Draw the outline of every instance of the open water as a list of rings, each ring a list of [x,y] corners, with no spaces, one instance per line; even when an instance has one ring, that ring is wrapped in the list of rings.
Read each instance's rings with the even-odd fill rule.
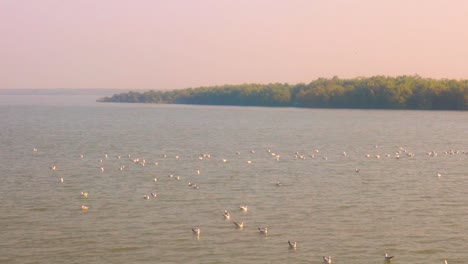
[[[329,110],[309,109],[96,103],[94,96],[2,96],[0,102],[0,263],[322,263],[322,256],[330,256],[336,264],[382,264],[385,251],[394,256],[393,263],[427,264],[432,263],[468,263],[468,112],[353,110]],[[297,249],[289,249],[288,240],[297,241]],[[268,227],[268,235],[258,233],[258,227]],[[244,229],[237,229],[232,222],[244,222]],[[192,234],[193,226],[202,229],[199,236]],[[230,211],[230,220],[223,218],[224,209]],[[239,209],[240,205],[249,206],[246,213]],[[80,192],[89,192],[87,199]]]

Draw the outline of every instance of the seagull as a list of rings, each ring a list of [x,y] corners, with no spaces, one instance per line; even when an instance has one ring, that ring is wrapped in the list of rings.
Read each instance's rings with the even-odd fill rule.
[[[390,256],[386,253],[388,252],[386,252],[384,257],[385,261],[389,261],[395,256]]]
[[[194,227],[193,229],[192,227],[192,232],[197,235],[200,235],[201,231],[200,228],[196,227]]]
[[[89,197],[88,196],[88,192],[81,192],[81,196],[85,198]]]
[[[259,226],[258,230],[261,234],[265,234],[265,236],[268,232],[268,228],[266,227],[260,228]]]
[[[356,168],[355,171],[357,173],[361,172],[360,171],[360,169]]]
[[[235,226],[239,229],[242,229],[244,227],[244,223],[243,222],[237,223],[238,222],[233,222]]]
[[[50,170],[56,170],[56,166],[54,165],[53,164],[50,168],[52,169]]]
[[[240,209],[241,210],[245,212],[249,211],[248,210],[248,207],[244,205],[239,207]]]
[[[277,187],[278,185],[278,187],[282,185],[282,183],[278,181],[276,184]]]
[[[64,181],[64,179],[62,178],[60,178],[60,182],[63,183]]]
[[[441,173],[437,173],[437,175],[439,178],[443,175]]]
[[[82,205],[81,204],[81,209],[83,210],[87,210],[90,208],[88,206]]]
[[[288,240],[289,247],[295,249],[297,248],[297,242],[292,242]]]
[[[323,262],[327,264],[331,264],[332,262],[332,260],[330,256],[326,257],[324,255],[323,260]]]
[[[33,152],[37,152],[38,151],[37,148],[33,148]]]
[[[157,197],[157,193],[155,192],[150,194],[154,197]]]
[[[157,178],[154,178],[153,181],[156,182],[157,182]]]
[[[102,167],[100,168],[101,172],[104,172],[104,168]]]
[[[224,210],[224,215],[225,219],[229,220],[230,218],[230,213],[226,210]]]
[[[448,264],[447,260],[445,258],[445,264]]]
[[[150,196],[148,195],[144,195],[144,199],[149,200],[150,198]]]

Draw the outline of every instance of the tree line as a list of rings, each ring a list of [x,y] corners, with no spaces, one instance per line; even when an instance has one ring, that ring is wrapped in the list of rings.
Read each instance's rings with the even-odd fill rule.
[[[220,105],[249,106],[291,107],[322,108],[386,109],[454,110],[468,110],[468,80],[437,79],[424,78],[417,76],[400,76],[396,77],[380,76],[365,78],[341,79],[337,77],[329,78],[320,78],[307,84],[301,83],[293,85],[285,83],[228,85],[180,89],[181,90],[136,92],[132,91],[98,99],[99,102],[153,103],[179,104]]]

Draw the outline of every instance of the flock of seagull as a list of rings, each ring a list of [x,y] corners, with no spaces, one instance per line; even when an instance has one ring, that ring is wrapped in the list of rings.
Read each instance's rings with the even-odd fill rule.
[[[405,148],[399,147],[399,150],[391,154],[380,155],[378,154],[365,154],[365,158],[374,158],[378,159],[383,158],[394,158],[399,159],[404,156],[412,158],[416,155],[408,151]],[[328,156],[320,155],[320,151],[317,149],[308,154],[301,154],[297,151],[293,156],[294,159],[320,158],[327,160]],[[130,154],[127,156],[129,160],[135,164],[143,166],[147,166],[147,160],[140,158],[132,158]],[[446,155],[468,154],[468,152],[453,150],[449,150],[442,153]],[[259,234],[268,235],[268,227],[265,226],[256,228]],[[287,240],[290,249],[296,250],[299,244],[295,241]],[[159,195],[155,192],[150,192],[152,193],[143,195],[144,200],[148,200],[152,197],[155,198]],[[201,235],[201,227],[192,227],[192,233],[198,237]],[[269,150],[266,151],[278,162],[282,156]],[[244,229],[244,222],[231,221],[237,229]],[[332,256],[322,256],[323,263],[332,264]],[[388,254],[385,251],[384,261],[388,263],[395,257]],[[248,205],[240,205],[237,209],[245,213],[248,212]],[[223,215],[224,219],[229,220],[231,219],[231,215],[228,210],[224,210]],[[211,158],[211,154],[205,154],[198,156],[198,159],[202,160]],[[430,151],[425,154],[431,157],[435,157],[440,154],[434,151]],[[189,181],[188,186],[194,189],[199,189],[200,185],[190,182]],[[85,191],[81,191],[81,198],[87,198],[90,194]],[[176,180],[180,180],[180,177],[169,173],[168,177]],[[81,206],[81,210],[85,211],[89,210],[89,206],[82,204]],[[53,164],[49,168],[54,172],[57,168],[57,164]],[[98,168],[101,172],[105,171],[104,166],[102,165]],[[121,165],[118,170],[125,170],[127,166]],[[277,180],[276,186],[282,186],[281,182]],[[65,181],[63,177],[59,179],[60,184]],[[200,175],[201,173],[199,169],[197,169],[195,174]],[[225,163],[229,161],[226,158],[220,160]],[[360,169],[356,168],[354,173],[360,173]],[[38,152],[38,148],[33,148],[33,152]],[[342,156],[347,156],[347,152],[342,152]],[[252,160],[246,160],[247,164],[251,164]],[[441,173],[437,172],[437,177],[442,177]],[[105,154],[104,159],[108,159],[109,155]],[[80,158],[84,159],[84,154],[80,154]],[[99,159],[99,163],[103,164],[103,159]],[[158,178],[154,178],[152,181],[157,182]],[[119,155],[116,159],[120,159],[123,157]],[[158,162],[153,162],[153,165],[158,165]],[[250,153],[255,153],[255,151],[251,149]],[[444,260],[445,264],[449,264],[447,260]],[[167,155],[163,155],[162,158],[167,158]],[[174,159],[179,159],[178,154]],[[235,153],[239,155],[240,151]]]

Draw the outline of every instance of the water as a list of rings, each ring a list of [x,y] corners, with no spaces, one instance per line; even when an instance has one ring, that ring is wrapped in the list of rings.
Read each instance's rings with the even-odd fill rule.
[[[445,258],[451,263],[464,263],[468,256],[466,245],[468,241],[468,198],[465,193],[468,186],[468,140],[468,112],[341,110],[165,105],[99,104],[90,96],[56,97],[0,96],[0,165],[1,173],[0,196],[0,263],[322,263],[322,256],[332,256],[334,263],[383,263],[384,252],[395,255],[394,263],[442,263]],[[298,241],[298,250],[289,250],[287,240]],[[257,227],[269,227],[268,236],[259,234]],[[240,231],[231,221],[243,221],[246,226]],[[199,237],[192,234],[191,228],[196,226],[202,229]],[[146,159],[145,166],[132,162],[134,158]],[[223,219],[224,209],[231,211],[231,220]],[[156,191],[159,196],[146,200],[142,197]],[[248,213],[239,211],[239,205],[248,205]],[[199,189],[188,187],[189,182],[199,185]],[[449,150],[461,151],[456,154],[443,154]],[[434,158],[426,154],[431,151],[438,152]],[[90,193],[87,199],[79,194],[85,191]],[[90,210],[80,210],[81,205],[88,205]],[[278,162],[271,153],[281,154]],[[204,154],[211,154],[210,158],[198,158]]]

